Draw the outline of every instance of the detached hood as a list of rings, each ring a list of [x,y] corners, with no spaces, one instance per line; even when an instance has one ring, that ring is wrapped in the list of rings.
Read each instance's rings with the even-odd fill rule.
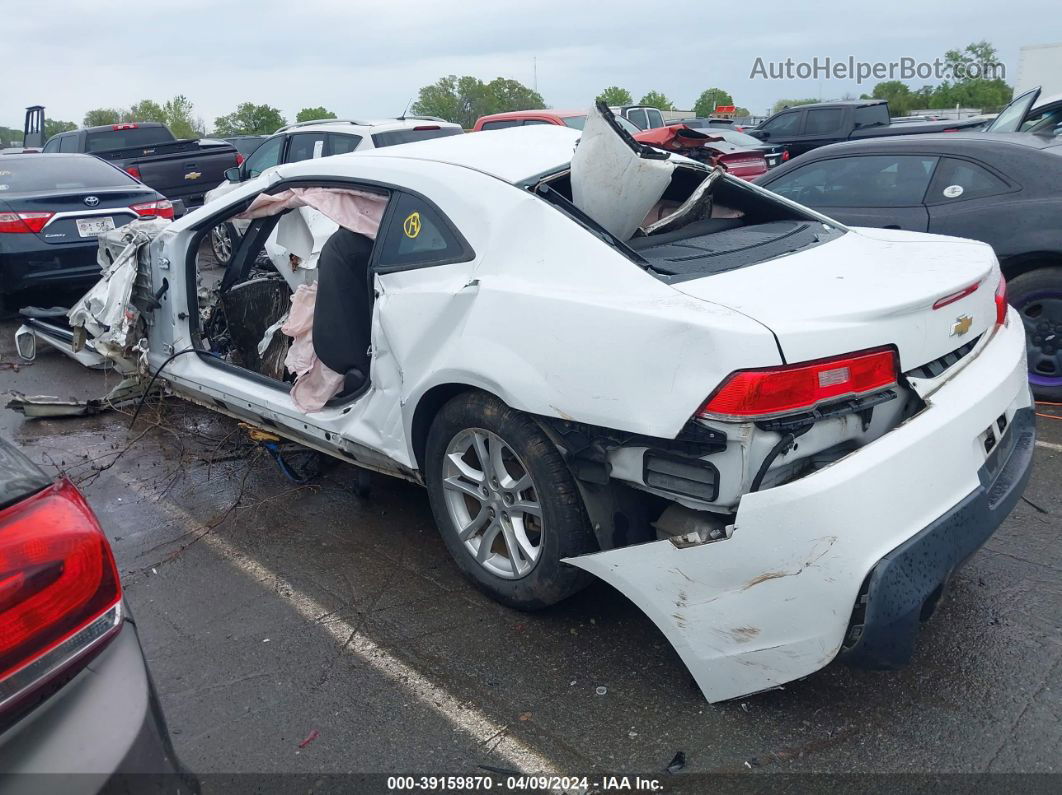
[[[886,345],[896,345],[902,372],[925,364],[968,343],[993,326],[996,313],[994,295],[999,276],[997,259],[989,246],[975,241],[901,231],[857,228],[823,245],[740,269],[674,284],[675,289],[693,297],[724,305],[759,321],[774,332],[787,363],[811,360]],[[934,304],[977,283],[974,292],[935,310]]]

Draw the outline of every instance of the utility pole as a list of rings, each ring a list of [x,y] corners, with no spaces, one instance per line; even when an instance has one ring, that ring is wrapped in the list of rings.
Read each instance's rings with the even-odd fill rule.
[[[537,56],[533,56],[533,88],[536,93],[538,89],[537,82]]]

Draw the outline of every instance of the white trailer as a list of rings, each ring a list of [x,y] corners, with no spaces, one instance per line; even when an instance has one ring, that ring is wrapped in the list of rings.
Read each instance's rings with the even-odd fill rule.
[[[1038,86],[1042,88],[1041,97],[1062,93],[1062,42],[1053,44],[1027,45],[1021,48],[1017,77],[1015,85],[1015,96]]]

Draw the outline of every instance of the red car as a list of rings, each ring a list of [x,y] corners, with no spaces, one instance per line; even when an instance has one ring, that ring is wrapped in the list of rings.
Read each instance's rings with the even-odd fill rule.
[[[767,162],[762,153],[729,143],[720,137],[688,127],[684,124],[676,124],[644,131],[622,117],[617,116],[617,121],[633,138],[641,143],[681,154],[723,168],[735,177],[751,180],[767,172]],[[549,124],[582,129],[586,118],[586,112],[581,110],[527,110],[494,114],[480,117],[473,126],[472,131],[483,131],[535,124]]]

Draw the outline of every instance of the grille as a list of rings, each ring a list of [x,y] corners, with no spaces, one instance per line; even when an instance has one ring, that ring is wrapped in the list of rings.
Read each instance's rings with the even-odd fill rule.
[[[980,335],[962,346],[932,361],[906,372],[907,377],[930,379],[937,378],[970,353],[976,346],[980,339]]]

